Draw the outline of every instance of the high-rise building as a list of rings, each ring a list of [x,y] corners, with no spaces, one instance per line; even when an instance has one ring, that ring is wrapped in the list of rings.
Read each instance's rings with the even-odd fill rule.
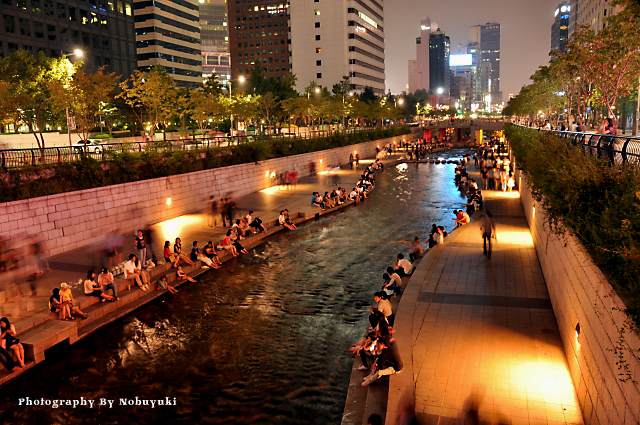
[[[219,81],[222,86],[226,86],[228,81],[230,78],[230,53],[221,49],[220,50],[215,46],[202,46],[203,80],[207,79],[213,75],[217,75]]]
[[[586,25],[592,27],[596,32],[605,27],[605,20],[606,18],[619,12],[623,6],[613,6],[611,1],[605,0],[571,0],[569,5],[571,14],[569,25],[568,37],[570,37],[577,28],[582,25]]]
[[[225,0],[200,0],[199,7],[200,30],[201,46],[215,46],[218,51],[223,51],[228,50],[228,32],[227,9],[227,5]]]
[[[437,32],[439,28],[437,23],[433,22],[428,18],[425,20],[421,21],[420,30],[420,37],[416,38],[416,60],[409,60],[409,91],[412,93],[418,90],[425,90],[429,91],[430,87],[430,72],[429,68],[430,58],[430,38],[431,34]]]
[[[555,20],[552,26],[551,39],[551,51],[566,52],[568,38],[570,17],[571,13],[571,7],[568,1],[564,1],[558,5],[555,11]]]
[[[449,62],[450,54],[450,38],[439,30],[429,36],[429,90],[431,94],[443,95],[448,97],[450,93],[450,66]]]
[[[482,25],[478,25],[471,28],[471,43],[478,43],[479,55],[477,56],[479,71],[479,85],[480,91],[475,93],[477,97],[479,92],[483,98],[483,101],[487,104],[500,104],[502,101],[502,94],[500,90],[500,24],[494,22]]]
[[[206,79],[215,74],[222,85],[226,86],[227,82],[230,77],[230,62],[228,30],[227,9],[227,5],[225,0],[200,0],[199,7],[199,14],[200,18],[203,73],[203,79]]]
[[[377,94],[385,94],[385,48],[383,0],[290,0],[291,44],[291,59],[292,71],[297,77],[298,91],[307,86],[314,80],[318,85],[329,88],[341,81],[343,76],[348,76],[355,90],[360,91],[369,85]]]
[[[137,43],[138,67],[142,69],[147,69],[156,66],[162,66],[180,85],[197,86],[202,82],[202,64],[198,0],[181,0],[177,1],[165,0],[134,0],[136,36]]]
[[[70,56],[77,48],[83,52],[84,69],[91,73],[104,64],[108,66],[108,71],[128,76],[136,69],[136,54],[134,21],[132,1],[114,0],[91,1],[67,0],[54,2],[53,0],[2,0],[0,8],[3,22],[0,43],[0,55],[5,56],[19,49],[30,51],[35,55],[40,50],[50,57],[59,57],[64,54]]]
[[[264,75],[278,79],[283,78],[290,70],[289,3],[285,2],[278,4],[255,0],[252,4],[241,0],[228,0],[227,6],[228,10],[229,45],[231,68],[231,76],[234,80],[241,76],[247,76],[250,72],[255,63],[260,63],[265,71]]]
[[[451,103],[458,109],[472,110],[472,104],[476,103],[475,94],[476,81],[477,77],[476,54],[476,50],[471,46],[466,46],[467,53],[453,54],[450,57],[450,65],[453,75],[451,82]]]

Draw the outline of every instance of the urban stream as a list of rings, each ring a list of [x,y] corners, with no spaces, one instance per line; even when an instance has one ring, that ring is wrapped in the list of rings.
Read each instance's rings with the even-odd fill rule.
[[[70,347],[58,349],[47,361],[3,388],[3,402],[0,406],[0,423],[23,424],[104,424],[108,423],[233,424],[340,424],[353,360],[347,351],[349,345],[358,340],[364,331],[373,292],[380,287],[382,273],[400,251],[407,254],[409,241],[418,234],[424,241],[433,222],[452,229],[452,211],[466,201],[453,183],[455,164],[401,164],[376,175],[376,188],[364,203],[302,226],[298,231],[277,234],[242,258],[230,261],[222,269],[201,275],[198,283],[183,286],[177,295],[161,298]],[[113,400],[113,406],[59,408],[18,405],[21,398],[57,400]],[[139,399],[175,399],[175,407],[120,406],[120,398]],[[457,159],[468,151],[456,150],[431,155]]]

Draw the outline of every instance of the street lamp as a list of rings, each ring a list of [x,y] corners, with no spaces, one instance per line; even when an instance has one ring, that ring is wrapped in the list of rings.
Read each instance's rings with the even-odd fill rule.
[[[444,92],[444,88],[441,87],[437,89],[437,91],[438,95],[442,95]]]
[[[231,110],[232,96],[232,86],[231,81],[237,81],[241,84],[245,82],[245,77],[241,75],[236,79],[232,80],[233,79],[228,79],[227,81],[228,93],[229,91],[230,108]],[[233,115],[231,112],[230,117],[230,136],[233,136]]]
[[[72,142],[70,132],[70,128],[72,123],[70,123],[69,109],[67,106],[65,109],[67,125],[67,129],[68,135],[69,145],[72,146]],[[66,54],[61,50],[61,55],[64,56],[74,56],[77,58],[79,58],[83,56],[83,52],[81,49],[77,48],[75,49],[74,49],[72,53]],[[75,128],[75,121],[73,124],[74,130]]]

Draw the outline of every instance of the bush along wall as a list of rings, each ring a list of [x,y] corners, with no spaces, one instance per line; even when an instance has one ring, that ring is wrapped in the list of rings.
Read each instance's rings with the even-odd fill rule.
[[[627,306],[627,312],[633,319],[636,325],[640,324],[640,168],[630,164],[612,166],[603,160],[586,155],[579,149],[551,133],[541,132],[508,124],[505,129],[507,139],[516,157],[518,165],[528,174],[532,192],[537,201],[541,203],[547,213],[548,224],[557,235],[569,230],[575,234],[590,253],[594,261],[598,265]]]
[[[266,139],[231,147],[172,151],[171,146],[160,141],[141,152],[128,152],[122,153],[108,152],[107,161],[100,161],[89,156],[83,156],[80,160],[70,163],[37,166],[8,171],[0,174],[0,203],[86,189],[174,175],[214,168],[247,163],[329,149],[397,136],[411,133],[410,127],[405,126],[358,132],[354,134],[333,134],[329,136],[307,139]]]

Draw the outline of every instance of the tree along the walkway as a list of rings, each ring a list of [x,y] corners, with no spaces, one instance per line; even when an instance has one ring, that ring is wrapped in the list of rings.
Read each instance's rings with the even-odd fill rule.
[[[14,118],[17,123],[25,124],[29,130],[34,136],[41,151],[41,160],[44,155],[45,141],[42,133],[45,126],[44,116],[51,114],[51,101],[50,82],[69,82],[77,68],[66,58],[47,58],[42,51],[35,57],[30,53],[24,50],[19,50],[0,60],[0,81],[9,84],[4,86],[5,106],[5,112]]]

